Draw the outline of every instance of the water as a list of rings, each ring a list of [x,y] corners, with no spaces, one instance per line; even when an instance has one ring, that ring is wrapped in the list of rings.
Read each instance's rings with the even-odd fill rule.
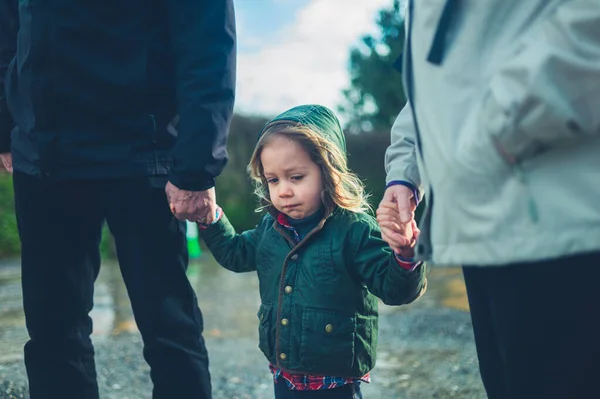
[[[201,258],[191,262],[188,274],[191,283],[196,290],[205,319],[206,333],[207,337],[231,338],[236,337],[256,337],[256,312],[260,303],[258,292],[258,280],[254,273],[236,274],[221,268],[208,252],[204,252]],[[134,320],[125,286],[122,280],[118,266],[114,261],[103,262],[95,287],[94,300],[95,304],[91,314],[94,324],[93,334],[97,339],[126,332],[136,332],[137,328]],[[22,346],[26,341],[25,321],[21,301],[20,272],[18,260],[0,262],[0,362],[21,357]],[[459,268],[435,268],[430,275],[428,293],[412,306],[427,307],[445,307],[468,311],[468,305],[462,275]],[[400,309],[381,304],[380,312],[383,314],[396,312]]]

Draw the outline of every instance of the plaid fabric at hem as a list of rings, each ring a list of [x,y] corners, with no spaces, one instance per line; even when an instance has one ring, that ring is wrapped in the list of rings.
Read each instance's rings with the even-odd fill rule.
[[[283,371],[270,364],[269,367],[275,381],[281,376],[285,380],[287,385],[290,390],[304,391],[330,389],[336,388],[359,381],[367,383],[370,383],[370,372],[360,378],[351,378],[328,376],[317,376],[298,374],[292,374]]]

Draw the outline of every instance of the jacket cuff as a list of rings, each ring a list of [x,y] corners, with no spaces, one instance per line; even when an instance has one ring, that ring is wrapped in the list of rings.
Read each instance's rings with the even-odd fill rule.
[[[226,214],[221,212],[219,220],[212,224],[208,226],[199,226],[199,233],[201,237],[206,244],[211,250],[215,248],[215,245],[219,245],[223,240],[225,236],[232,236],[236,233],[233,227],[229,221]]]
[[[7,123],[6,126],[0,126],[0,153],[7,153],[11,152],[11,135],[12,125],[9,123]]]
[[[5,137],[0,136],[0,154],[6,153],[10,153],[11,151],[11,143],[10,138],[6,139]]]
[[[422,263],[421,261],[417,261],[413,258],[405,258],[395,253],[394,252],[394,257],[398,265],[405,270],[409,271],[413,271]]]
[[[420,193],[417,187],[413,184],[407,181],[403,180],[394,180],[387,183],[386,188],[386,189],[392,186],[396,185],[400,185],[404,186],[408,188],[413,192],[413,197],[414,195],[416,205],[418,206],[421,199],[420,197]]]
[[[185,175],[175,173],[171,172],[169,175],[169,181],[175,186],[181,190],[192,191],[204,191],[209,189],[215,187],[215,177]]]

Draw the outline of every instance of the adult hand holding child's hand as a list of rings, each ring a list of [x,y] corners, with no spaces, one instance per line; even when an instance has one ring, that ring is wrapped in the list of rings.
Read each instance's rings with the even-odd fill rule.
[[[409,258],[414,256],[414,246],[420,232],[414,219],[414,212],[416,205],[412,191],[407,187],[400,185],[388,187],[377,211],[377,220],[380,226],[383,238],[397,254]]]
[[[165,189],[171,211],[178,220],[187,220],[191,222],[196,222],[204,224],[210,224],[215,220],[217,207],[214,187],[203,191],[193,191],[181,190],[170,182],[168,182]]]

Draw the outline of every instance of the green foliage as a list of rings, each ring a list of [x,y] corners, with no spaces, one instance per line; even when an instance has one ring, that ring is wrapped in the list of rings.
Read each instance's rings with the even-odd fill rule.
[[[20,249],[16,218],[14,212],[14,201],[12,179],[10,175],[6,173],[0,173],[0,258],[5,257],[15,256],[19,253]]]
[[[116,250],[115,246],[114,239],[106,223],[103,227],[102,233],[102,237],[100,245],[100,250],[102,258],[116,258]]]
[[[223,173],[217,180],[216,190],[217,202],[224,210],[234,226],[239,231],[247,230],[255,226],[261,216],[254,211],[258,204],[253,192],[253,185],[248,176],[247,167],[258,138],[258,134],[268,119],[263,117],[236,115],[233,118],[227,146],[229,155],[229,162]]]
[[[345,115],[348,122],[346,127],[350,132],[371,131],[377,131],[387,134],[395,118],[406,102],[402,82],[402,76],[392,65],[401,53],[404,42],[404,32],[403,21],[400,11],[400,0],[393,0],[391,7],[381,10],[377,21],[380,31],[380,36],[376,37],[369,35],[363,37],[361,46],[353,48],[350,54],[349,67],[351,80],[349,88],[344,91],[346,102],[339,110]]]

